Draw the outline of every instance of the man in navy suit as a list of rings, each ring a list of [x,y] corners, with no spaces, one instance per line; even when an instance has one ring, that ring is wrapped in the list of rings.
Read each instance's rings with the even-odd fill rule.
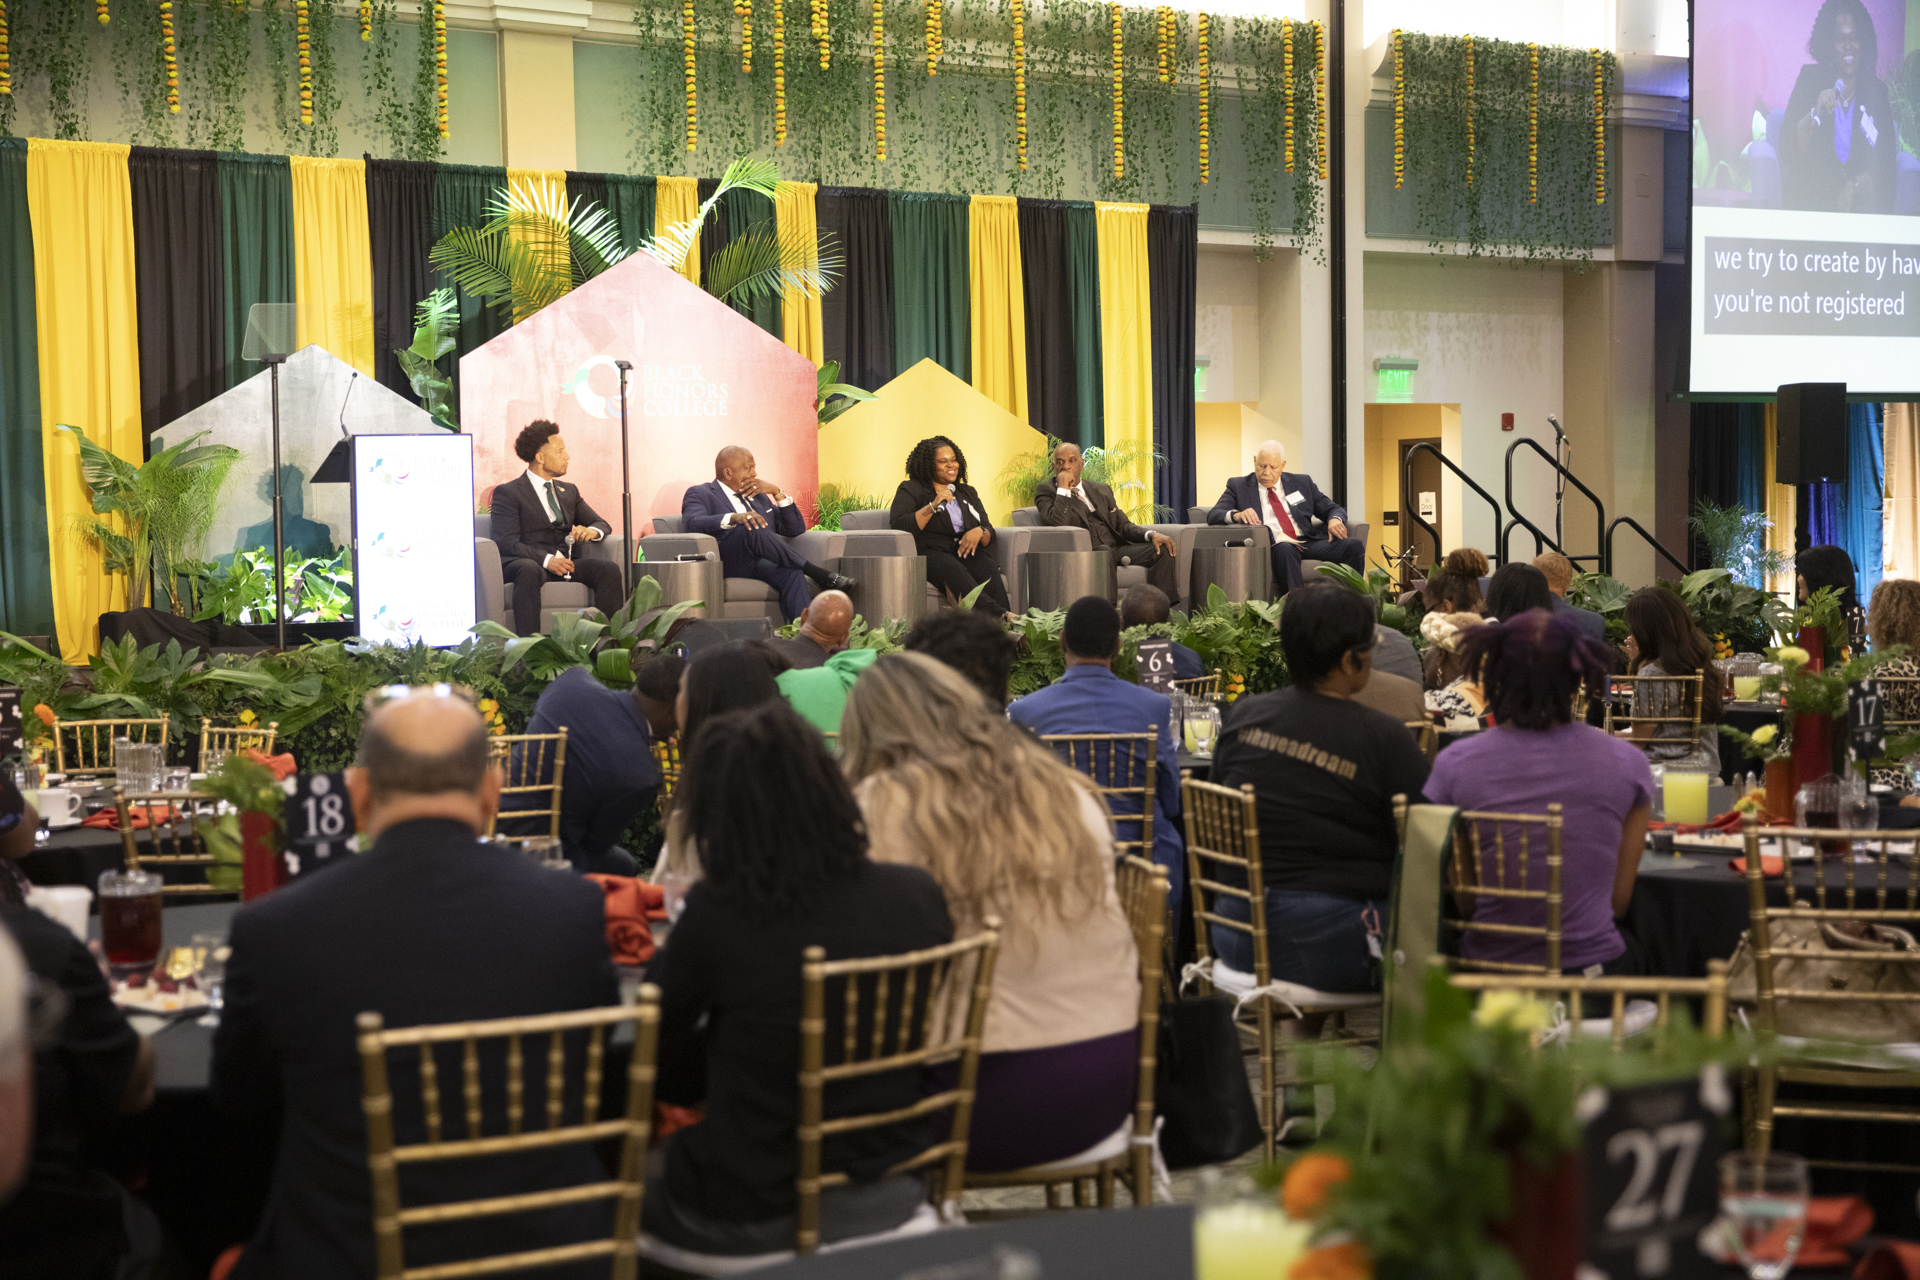
[[[708,534],[718,540],[724,575],[765,581],[778,592],[783,615],[791,623],[811,602],[806,580],[811,579],[823,588],[850,591],[858,582],[809,562],[785,540],[803,533],[806,522],[793,502],[775,482],[758,477],[753,454],[742,446],[725,446],[715,458],[715,481],[689,488],[683,498],[683,526],[686,532]]]
[[[566,446],[553,421],[535,420],[521,431],[515,441],[515,454],[528,465],[524,475],[494,488],[491,512],[491,537],[501,550],[503,577],[512,584],[515,631],[522,636],[539,634],[542,586],[568,578],[585,584],[593,592],[596,606],[610,616],[623,606],[625,595],[621,566],[612,558],[572,558],[569,546],[599,542],[610,535],[610,526],[585,500],[576,486],[561,481],[570,464]]]
[[[1303,582],[1302,561],[1306,559],[1344,563],[1358,572],[1365,572],[1365,545],[1348,536],[1345,511],[1317,488],[1310,476],[1285,472],[1285,447],[1276,440],[1267,440],[1256,450],[1253,474],[1229,480],[1224,493],[1208,513],[1209,525],[1236,523],[1267,526],[1273,537],[1271,552],[1276,593],[1283,595]]]
[[[1176,739],[1168,697],[1115,676],[1111,666],[1119,651],[1120,615],[1111,603],[1099,596],[1087,596],[1073,602],[1066,614],[1060,639],[1067,671],[1059,681],[1014,701],[1007,710],[1011,720],[1038,735],[1098,733],[1140,733],[1156,726],[1158,734],[1151,859],[1167,870],[1173,903],[1179,903],[1185,876],[1184,846],[1176,825],[1181,808],[1176,763]],[[1139,837],[1139,822],[1121,819],[1117,832],[1122,839]],[[1112,802],[1116,817],[1131,811],[1127,801],[1115,797]]]

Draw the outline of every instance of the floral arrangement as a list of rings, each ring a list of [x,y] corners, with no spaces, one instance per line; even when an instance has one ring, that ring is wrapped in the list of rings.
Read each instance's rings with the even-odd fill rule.
[[[1017,164],[1019,169],[1024,170],[1028,167],[1027,151],[1028,141],[1026,80],[1025,19],[1024,0],[1011,0],[1012,34],[1012,53],[1014,80]],[[1204,106],[1202,112],[1202,173],[1205,174]],[[932,36],[930,35],[929,75],[935,74]],[[930,0],[930,12],[937,12],[939,0]]]
[[[500,703],[494,698],[481,698],[476,704],[477,709],[481,714],[486,725],[489,736],[500,736],[505,734],[506,726]]]
[[[1293,89],[1295,82],[1294,43],[1294,26],[1292,18],[1282,18],[1282,81],[1285,86],[1283,117],[1283,154],[1284,172],[1291,174],[1294,169],[1294,96]]]
[[[1728,725],[1719,725],[1719,732],[1738,746],[1746,757],[1764,763],[1791,758],[1791,736],[1780,732],[1779,725],[1767,724],[1759,726],[1750,735]]]
[[[108,0],[96,0],[96,15],[98,24],[104,26],[109,24],[110,18]]]
[[[173,16],[173,0],[161,0],[159,5],[166,86],[166,99],[168,111],[173,114],[178,114],[180,110],[177,47]]]
[[[1171,82],[1175,42],[1176,38],[1174,12],[1171,6],[1161,5],[1156,8],[1157,59],[1159,83],[1166,84]]]
[[[311,57],[311,38],[309,0],[296,0],[296,22],[299,77],[299,99],[301,125],[310,127],[313,123],[313,110],[314,102]]]
[[[438,135],[442,140],[450,137],[448,102],[447,39],[446,17],[444,0],[432,0],[433,45],[435,69],[435,116]]]
[[[373,10],[371,0],[361,0],[359,11],[360,39],[364,42],[372,42],[372,24]]]
[[[884,0],[872,0],[872,37],[874,93],[874,120],[877,160],[884,163],[886,159],[885,64],[884,41]]]
[[[811,0],[811,31],[818,47],[819,66],[822,71],[829,70],[831,64],[829,15],[828,0]]]
[[[1116,178],[1124,176],[1124,131],[1123,127],[1124,85],[1122,6],[1116,2],[1110,2],[1107,7],[1111,33],[1111,78],[1113,173]]]
[[[1199,179],[1204,186],[1210,183],[1210,22],[1207,14],[1202,11],[1197,14],[1198,148]]]
[[[1528,128],[1528,161],[1527,172],[1529,204],[1538,204],[1538,133],[1539,111],[1539,46],[1531,42],[1527,45],[1528,59],[1527,108]]]
[[[1400,30],[1396,28],[1391,35],[1393,70],[1392,96],[1393,100],[1393,174],[1395,190],[1404,186],[1405,162],[1405,86],[1404,53]]]
[[[784,147],[787,138],[786,119],[786,91],[784,58],[785,0],[774,0],[775,14],[773,25],[774,89],[774,130],[776,147]]]
[[[685,146],[689,153],[697,149],[697,60],[696,29],[693,0],[681,0],[685,115]]]
[[[752,42],[753,32],[752,23],[753,13],[751,0],[735,0],[734,9],[735,15],[741,20],[741,75],[752,75]]]
[[[943,51],[942,25],[944,0],[926,0],[926,17],[925,21],[926,41],[927,75],[932,76],[936,74]],[[1014,21],[1017,27],[1021,20],[1017,8]]]
[[[233,811],[220,813],[212,824],[201,827],[207,848],[215,863],[208,869],[209,884],[229,891],[241,889],[244,846],[241,815],[249,812],[265,815],[271,822],[271,840],[276,851],[284,847],[284,806],[286,792],[269,767],[245,752],[232,752],[197,785],[195,790],[225,802]]]

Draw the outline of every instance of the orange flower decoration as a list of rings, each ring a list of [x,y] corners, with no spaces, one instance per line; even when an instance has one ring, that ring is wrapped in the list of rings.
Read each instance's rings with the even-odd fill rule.
[[[1287,1280],[1372,1280],[1374,1270],[1371,1258],[1364,1246],[1356,1241],[1324,1246],[1309,1251],[1294,1262],[1288,1273]]]
[[[56,722],[57,717],[53,711],[46,703],[36,704],[33,710],[35,715],[44,726],[52,727]]]
[[[1281,1205],[1287,1215],[1299,1221],[1313,1218],[1324,1206],[1332,1188],[1350,1178],[1351,1168],[1345,1157],[1323,1152],[1308,1152],[1297,1159],[1289,1166],[1283,1180],[1280,1193]]]

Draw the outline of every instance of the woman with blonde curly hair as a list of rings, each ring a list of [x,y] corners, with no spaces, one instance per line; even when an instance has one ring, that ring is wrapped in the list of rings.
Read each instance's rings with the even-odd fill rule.
[[[1136,1071],[1139,963],[1129,924],[1116,893],[1111,820],[1092,783],[982,699],[977,689],[945,665],[913,652],[877,658],[850,691],[841,725],[841,759],[867,823],[872,858],[920,866],[941,884],[959,937],[975,931],[988,914],[1001,918],[1003,937],[984,1034],[967,1165],[987,1173],[1075,1157],[1109,1138],[1130,1117]]]
[[[1420,630],[1430,645],[1424,663],[1426,708],[1441,733],[1473,732],[1485,726],[1486,701],[1479,683],[1468,670],[1464,657],[1464,645],[1470,631],[1489,622],[1476,613],[1428,613],[1421,619]]]
[[[1920,720],[1920,684],[1906,683],[1902,680],[1920,677],[1920,581],[1908,579],[1885,579],[1874,589],[1868,613],[1868,633],[1875,652],[1897,646],[1904,646],[1908,653],[1877,668],[1874,674],[1884,680],[1892,677],[1894,681],[1883,685],[1888,720]],[[1873,785],[1888,785],[1903,792],[1911,789],[1904,767],[1871,769]]]

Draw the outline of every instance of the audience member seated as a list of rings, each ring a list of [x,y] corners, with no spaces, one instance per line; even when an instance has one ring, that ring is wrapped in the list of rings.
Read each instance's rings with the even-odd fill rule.
[[[1382,712],[1404,723],[1429,720],[1422,683],[1383,670],[1373,669],[1365,686],[1353,695],[1353,700],[1360,705]]]
[[[1868,617],[1868,631],[1874,652],[1903,645],[1908,652],[1874,669],[1877,678],[1920,678],[1920,581],[1889,578],[1879,583],[1873,592]],[[1887,721],[1920,720],[1920,684],[1882,683]],[[1904,766],[1871,769],[1871,782],[1905,793],[1911,789]],[[1890,734],[1912,733],[1913,729],[1888,726]]]
[[[599,541],[610,535],[610,526],[585,500],[577,486],[559,481],[569,468],[569,455],[556,423],[536,419],[518,434],[513,450],[528,467],[523,476],[494,487],[489,532],[501,551],[503,577],[512,584],[515,631],[522,636],[540,634],[542,586],[570,577],[591,589],[598,609],[610,616],[623,606],[625,591],[620,565],[608,558],[569,558],[567,540],[580,544]]]
[[[1474,613],[1428,613],[1421,620],[1422,636],[1430,642],[1425,664],[1425,709],[1441,733],[1467,733],[1483,728],[1485,721],[1486,705],[1482,690],[1466,668],[1462,648],[1467,632],[1486,624],[1486,620]]]
[[[25,895],[30,885],[19,861],[35,851],[39,816],[34,806],[27,802],[10,777],[0,770],[0,907],[24,905]]]
[[[1699,729],[1695,735],[1686,724],[1639,721],[1626,731],[1655,764],[1720,774],[1719,729],[1722,706],[1722,681],[1710,665],[1714,648],[1677,593],[1664,587],[1641,588],[1630,597],[1625,611],[1629,634],[1625,648],[1633,675],[1650,677],[1704,674],[1700,686]],[[1633,707],[1635,714],[1660,717],[1680,717],[1689,715],[1691,699],[1686,690],[1674,685],[1645,685],[1636,687],[1646,705]]]
[[[906,634],[901,642],[907,651],[926,654],[954,669],[983,693],[997,710],[1006,708],[1011,670],[1020,646],[1000,620],[971,612],[941,610],[922,616]]]
[[[1375,676],[1389,674],[1411,682],[1417,689],[1423,685],[1424,676],[1420,656],[1409,638],[1399,629],[1376,623],[1377,644],[1374,652],[1373,669]]]
[[[637,649],[632,656],[635,699],[640,708],[653,741],[660,742],[673,738],[678,732],[676,704],[687,659],[676,653],[664,653],[645,658]]]
[[[1075,527],[1087,529],[1093,550],[1110,552],[1110,572],[1116,576],[1123,560],[1147,570],[1149,583],[1171,598],[1179,592],[1175,542],[1166,535],[1140,527],[1119,507],[1110,486],[1083,478],[1085,460],[1078,445],[1064,441],[1055,447],[1051,456],[1052,474],[1038,485],[1033,499],[1041,525]]]
[[[325,1278],[372,1275],[375,1263],[356,1015],[377,1010],[389,1028],[541,1014],[617,1004],[618,988],[605,941],[605,894],[594,884],[542,868],[509,847],[477,841],[497,803],[502,775],[489,765],[486,729],[475,709],[460,698],[418,691],[369,711],[346,786],[367,852],[247,905],[233,918],[223,1017],[213,1039],[212,1086],[215,1103],[234,1124],[279,1132],[277,1159],[264,1215],[231,1277]],[[611,1230],[611,1204],[582,1205],[407,1232],[409,1268],[603,1237]],[[571,1146],[480,1161],[443,1163],[407,1174],[407,1196],[414,1205],[510,1194],[602,1181],[606,1173],[590,1148]],[[483,1062],[483,1110],[490,1132],[506,1132],[503,1053]],[[422,1114],[411,1108],[394,1116],[398,1143],[424,1141]],[[555,1275],[605,1275],[605,1262],[552,1269]],[[443,1094],[459,1067],[451,1056],[442,1066]]]
[[[641,1224],[646,1236],[703,1254],[756,1254],[792,1249],[795,1238],[802,952],[821,945],[830,960],[896,954],[945,944],[954,935],[940,888],[924,870],[870,860],[860,809],[819,735],[776,699],[764,706],[709,717],[686,748],[682,782],[689,835],[706,870],[647,975],[661,990],[661,1101],[705,1108],[700,1122],[675,1132],[651,1153]],[[884,1178],[885,1170],[922,1144],[918,1126],[906,1125],[825,1143],[825,1169],[852,1173],[854,1184],[821,1193],[822,1241],[889,1230],[911,1217],[925,1197],[919,1177]],[[829,1089],[826,1116],[910,1107],[920,1097],[920,1081],[910,1072],[872,1076]]]
[[[1565,598],[1575,576],[1574,564],[1564,555],[1555,551],[1548,551],[1536,556],[1532,563],[1546,578],[1549,589],[1552,594],[1551,609],[1556,616],[1571,616],[1585,637],[1598,642],[1605,643],[1605,619],[1601,614],[1572,604]]]
[[[1486,693],[1495,726],[1438,754],[1424,792],[1430,802],[1483,811],[1545,815],[1550,802],[1562,805],[1562,967],[1569,973],[1638,974],[1639,957],[1614,922],[1627,910],[1651,813],[1652,780],[1647,758],[1632,746],[1572,717],[1572,701],[1584,689],[1590,698],[1604,697],[1610,665],[1603,647],[1580,634],[1575,620],[1531,610],[1502,625],[1477,628],[1468,633],[1464,656]],[[1540,965],[1546,956],[1540,938],[1474,931],[1462,942],[1462,955],[1480,961]],[[1479,922],[1540,927],[1544,919],[1538,902],[1486,896],[1476,902],[1473,918]],[[1527,829],[1528,867],[1507,866],[1508,879],[1523,873],[1529,887],[1546,885],[1544,833]],[[1518,848],[1518,827],[1507,828],[1508,848]],[[1482,833],[1490,849],[1495,832]]]
[[[6,1205],[24,1177],[31,1148],[33,1112],[32,1052],[27,972],[19,950],[5,930],[0,930],[0,1206]]]
[[[1088,596],[1075,601],[1067,610],[1060,638],[1066,672],[1054,683],[1014,701],[1006,713],[1013,722],[1037,735],[1082,734],[1133,734],[1157,731],[1156,771],[1151,859],[1167,870],[1171,902],[1178,905],[1185,880],[1185,851],[1177,823],[1180,811],[1176,733],[1167,696],[1124,680],[1111,671],[1119,650],[1120,618],[1113,605],[1100,596]],[[1134,812],[1131,799],[1116,796],[1109,799],[1129,838],[1138,837],[1138,824],[1125,819]],[[1103,785],[1136,785],[1136,778],[1116,775]]]
[[[913,535],[917,553],[925,558],[928,581],[952,604],[958,604],[977,588],[983,588],[972,607],[997,618],[1010,610],[995,543],[995,535],[979,493],[968,483],[965,457],[953,441],[941,435],[919,441],[906,459],[907,478],[898,487],[891,506],[890,526]]]
[[[1529,564],[1511,563],[1500,568],[1492,577],[1485,596],[1485,612],[1502,624],[1517,615],[1533,609],[1551,610],[1554,597],[1543,572]]]
[[[869,647],[837,652],[821,667],[802,669],[790,669],[779,674],[777,680],[780,691],[795,711],[823,734],[838,735],[843,710],[849,691],[878,655],[878,651]]]
[[[18,1193],[0,1208],[0,1276],[56,1279],[156,1275],[166,1249],[153,1211],[86,1158],[89,1143],[111,1130],[119,1119],[145,1111],[154,1099],[155,1059],[152,1041],[136,1033],[113,1002],[98,959],[65,926],[28,907],[0,908],[0,938],[10,937],[44,1001],[64,1003],[66,1013],[32,1049],[31,1068],[17,1058],[10,1071],[0,1060],[0,1098],[22,1096],[31,1081],[32,1123],[14,1132],[27,1141],[28,1159]],[[23,1030],[14,1047],[22,1056],[29,1048]],[[364,1152],[358,1172],[365,1178]]]
[[[1286,452],[1280,441],[1268,439],[1259,446],[1253,458],[1254,470],[1249,475],[1229,479],[1222,495],[1208,512],[1208,524],[1266,525],[1272,535],[1271,557],[1275,595],[1284,595],[1303,583],[1304,560],[1342,563],[1358,572],[1365,572],[1365,545],[1347,535],[1346,511],[1318,488],[1308,475],[1285,472]]]
[[[1805,603],[1813,594],[1824,588],[1831,588],[1838,597],[1843,611],[1850,620],[1859,607],[1856,569],[1847,551],[1839,546],[1824,545],[1810,547],[1800,552],[1795,561],[1797,596],[1799,603]]]
[[[792,669],[808,669],[823,666],[830,656],[846,648],[855,610],[851,599],[841,590],[826,590],[817,595],[800,614],[797,632],[792,638],[777,637],[771,642]]]
[[[1391,800],[1398,794],[1420,803],[1429,764],[1402,722],[1352,701],[1369,680],[1371,651],[1376,642],[1372,605],[1361,596],[1331,582],[1309,585],[1291,594],[1281,615],[1281,644],[1294,685],[1235,702],[1223,725],[1211,779],[1229,788],[1251,783],[1256,791],[1271,977],[1326,992],[1351,993],[1376,989],[1380,977],[1367,942],[1386,919],[1398,838]],[[1249,974],[1255,970],[1250,935],[1217,927],[1211,933],[1214,952],[1226,965]],[[1217,899],[1223,916],[1247,910],[1239,899]]]
[[[1122,593],[1119,608],[1122,629],[1130,629],[1135,627],[1168,628],[1152,634],[1168,636],[1171,647],[1171,656],[1175,678],[1185,680],[1198,678],[1210,674],[1196,651],[1172,639],[1170,633],[1171,603],[1166,593],[1156,586],[1149,584],[1135,584]]]
[[[686,806],[690,803],[684,781],[685,760],[704,722],[727,711],[745,709],[783,699],[777,680],[782,660],[763,642],[730,642],[697,654],[683,669],[675,710],[681,748],[683,778],[663,819],[664,843],[654,874],[656,881],[669,871],[691,880],[700,876],[699,858],[689,839]]]
[[[775,482],[759,478],[751,451],[729,444],[715,456],[715,480],[688,488],[682,500],[683,528],[688,532],[716,537],[725,576],[755,579],[769,584],[779,595],[782,612],[787,622],[799,617],[809,603],[808,578],[824,588],[846,590],[856,582],[811,563],[786,540],[804,532],[805,522],[797,506]]]
[[[1462,547],[1450,552],[1443,562],[1430,574],[1423,590],[1423,603],[1427,612],[1452,613],[1479,613],[1483,611],[1481,585],[1481,579],[1487,576],[1489,566],[1485,554],[1472,547]]]
[[[1138,956],[1116,893],[1111,822],[1092,783],[982,702],[959,674],[919,654],[882,658],[856,686],[848,704],[842,743],[843,763],[861,807],[875,860],[923,866],[941,886],[959,935],[974,933],[989,914],[1002,918],[1002,944],[987,1018],[970,1139],[969,1168],[999,1172],[1072,1157],[1106,1140],[1130,1116],[1137,1062]]]

